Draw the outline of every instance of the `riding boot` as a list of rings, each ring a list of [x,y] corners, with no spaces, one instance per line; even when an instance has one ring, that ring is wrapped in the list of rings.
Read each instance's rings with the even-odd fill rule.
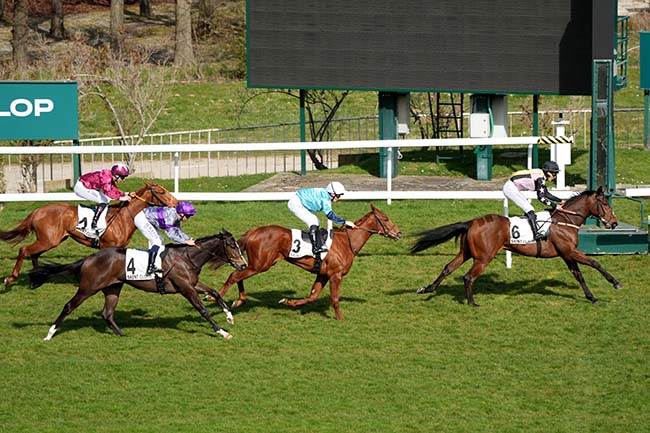
[[[154,274],[154,277],[156,285],[158,292],[162,295],[164,295],[166,292],[162,277],[161,277],[156,274]]]
[[[532,211],[526,212],[526,216],[532,229],[533,237],[534,240],[539,240],[543,238],[543,236],[538,230],[536,215],[535,211],[530,210]]]
[[[157,269],[156,270],[155,263],[156,257],[159,250],[159,245],[155,245],[150,248],[149,253],[148,261],[147,274],[152,275],[150,274],[154,274],[157,272],[161,272],[161,270]]]
[[[91,225],[91,229],[96,229],[98,220],[102,212],[103,212],[107,205],[106,203],[98,203],[95,210],[95,215],[94,213]]]
[[[312,244],[312,250],[314,257],[320,257],[320,253],[323,251],[322,246],[321,238],[319,234],[319,226],[315,225],[311,225],[309,233]]]

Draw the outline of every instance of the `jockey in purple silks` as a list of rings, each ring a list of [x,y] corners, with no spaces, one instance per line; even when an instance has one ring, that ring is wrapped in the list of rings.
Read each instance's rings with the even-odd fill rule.
[[[127,166],[121,163],[116,163],[109,171],[108,169],[87,173],[81,176],[74,186],[74,192],[81,198],[97,203],[91,226],[92,229],[96,229],[98,219],[101,214],[108,204],[110,199],[125,201],[131,201],[131,194],[123,192],[117,187],[117,183],[123,180],[131,174]]]
[[[180,244],[185,244],[195,246],[195,241],[181,230],[180,226],[181,222],[187,221],[191,216],[196,214],[196,210],[190,202],[180,202],[174,207],[163,207],[157,206],[145,208],[135,216],[134,221],[135,225],[148,240],[149,254],[147,274],[155,274],[163,271],[155,268],[155,262],[156,256],[164,251],[164,239],[159,230],[163,230],[171,241]]]

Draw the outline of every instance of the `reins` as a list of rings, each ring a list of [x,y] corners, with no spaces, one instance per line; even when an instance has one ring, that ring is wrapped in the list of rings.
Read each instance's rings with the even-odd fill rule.
[[[375,229],[367,229],[364,227],[360,227],[358,226],[355,228],[364,231],[371,234],[379,234],[383,236],[387,236],[387,232],[385,227],[383,223],[373,210],[372,214],[375,218],[375,223],[381,227],[382,231]],[[344,226],[345,232],[347,236],[349,246],[351,250],[356,257],[359,251],[354,248],[352,244],[351,238],[349,232],[350,228],[348,226]]]

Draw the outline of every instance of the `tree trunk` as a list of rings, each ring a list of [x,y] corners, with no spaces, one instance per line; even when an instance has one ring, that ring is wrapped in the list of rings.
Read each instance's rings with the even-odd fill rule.
[[[176,0],[176,11],[175,54],[174,65],[184,65],[191,64],[195,61],[193,52],[192,41],[191,12],[191,0]]]
[[[151,0],[140,0],[139,3],[139,14],[141,17],[152,18],[152,11]]]
[[[24,70],[29,66],[28,47],[28,35],[29,31],[28,20],[28,0],[14,0],[14,24],[12,34],[13,62],[17,70]]]
[[[51,37],[59,40],[65,38],[64,25],[64,15],[63,0],[52,0],[52,12],[50,32]]]
[[[122,44],[124,25],[124,0],[111,0],[110,13],[110,32],[111,46],[113,50],[118,51]]]
[[[0,0],[0,21],[8,21],[6,14],[6,8],[7,4],[6,0]]]

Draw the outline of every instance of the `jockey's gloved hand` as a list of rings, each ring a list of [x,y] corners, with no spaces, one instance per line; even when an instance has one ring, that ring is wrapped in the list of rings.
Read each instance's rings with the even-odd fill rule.
[[[344,224],[349,227],[353,228],[357,228],[356,224],[354,222],[350,221],[348,221],[346,220]]]

